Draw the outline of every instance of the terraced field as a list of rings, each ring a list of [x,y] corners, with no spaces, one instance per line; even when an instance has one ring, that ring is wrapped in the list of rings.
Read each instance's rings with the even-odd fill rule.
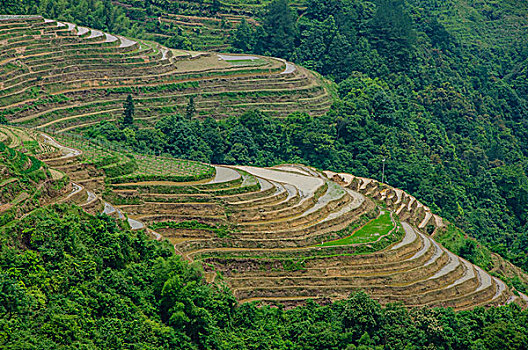
[[[198,116],[212,116],[218,118],[257,108],[279,117],[294,111],[303,111],[313,115],[324,114],[332,104],[332,99],[320,78],[313,73],[279,59],[251,56],[218,55],[211,53],[170,50],[155,43],[133,40],[74,25],[35,17],[31,18],[7,18],[0,21],[0,116],[17,125],[61,132],[77,130],[104,120],[115,120],[122,115],[124,99],[130,94],[134,96],[137,122],[141,127],[150,127],[162,116],[183,113],[190,97],[194,98]]]
[[[324,302],[345,297],[355,290],[364,289],[381,302],[401,301],[408,305],[451,306],[457,309],[471,308],[477,305],[497,305],[515,301],[523,305],[523,294],[514,294],[502,281],[446,250],[433,240],[426,230],[442,228],[443,222],[412,197],[399,190],[385,190],[383,199],[374,189],[381,188],[380,183],[346,174],[320,173],[308,167],[284,165],[268,169],[245,166],[235,167],[215,166],[214,176],[193,181],[147,178],[139,179],[129,174],[108,179],[106,191],[114,204],[107,208],[108,213],[126,214],[139,229],[146,225],[153,236],[170,240],[178,252],[188,259],[202,261],[209,281],[226,281],[240,301],[280,302],[289,306],[302,303],[308,298]]]
[[[16,219],[23,217],[36,208],[58,202],[68,201],[74,197],[76,189],[70,182],[65,173],[47,167],[42,160],[51,159],[57,156],[57,149],[53,146],[42,144],[34,132],[29,132],[19,129],[0,127],[0,227]]]
[[[123,0],[114,3],[124,8],[131,21],[145,27],[148,33],[159,40],[163,40],[179,32],[190,40],[196,50],[215,51],[229,49],[229,38],[242,19],[256,25],[264,13],[269,0],[255,1],[222,1],[218,11],[214,10],[213,1],[178,1],[171,5],[165,7],[161,10],[149,15],[144,7],[144,3],[136,0]],[[290,1],[290,5],[301,13],[304,8],[304,1]]]
[[[523,296],[515,294],[500,280],[443,248],[423,230],[434,224],[441,228],[443,221],[402,191],[385,194],[395,203],[384,203],[384,208],[360,192],[367,193],[366,180],[346,174],[323,174],[304,166],[284,165],[267,169],[244,166],[234,167],[216,167],[216,176],[209,181],[197,183],[151,182],[120,183],[111,185],[114,194],[135,202],[117,207],[151,228],[157,237],[169,239],[179,253],[188,259],[202,262],[210,281],[226,281],[241,302],[255,301],[296,305],[310,299],[325,302],[346,297],[353,291],[363,289],[381,302],[401,301],[410,306],[450,306],[460,310],[480,305],[497,305],[515,301],[524,305]]]
[[[527,307],[528,298],[507,286],[503,281],[449,251],[436,242],[432,236],[445,227],[445,222],[407,193],[370,179],[359,178],[349,174],[323,173],[302,165],[283,165],[271,168],[210,165],[189,161],[134,154],[102,148],[96,144],[63,135],[56,139],[32,130],[2,126],[0,133],[1,143],[29,152],[25,145],[30,145],[35,158],[40,156],[51,168],[48,178],[71,178],[70,188],[52,202],[74,202],[92,213],[102,212],[127,221],[133,229],[146,229],[155,239],[168,239],[185,259],[202,262],[209,283],[226,282],[240,302],[256,301],[269,304],[281,303],[287,306],[302,304],[309,298],[324,303],[343,298],[358,290],[364,290],[382,303],[400,301],[409,306],[447,306],[460,310],[482,305],[499,305],[514,302]],[[524,278],[525,274],[496,255],[497,265],[494,270],[514,273]],[[3,176],[2,187],[11,184],[9,176]],[[20,199],[14,194],[11,203]]]

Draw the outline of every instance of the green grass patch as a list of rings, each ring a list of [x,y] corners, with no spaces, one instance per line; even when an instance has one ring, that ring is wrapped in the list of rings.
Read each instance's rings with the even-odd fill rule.
[[[350,235],[341,239],[333,241],[326,242],[321,245],[323,246],[330,246],[343,245],[356,244],[367,243],[375,241],[380,237],[386,235],[394,228],[389,211],[385,211],[379,216],[375,219],[372,220],[362,227]]]

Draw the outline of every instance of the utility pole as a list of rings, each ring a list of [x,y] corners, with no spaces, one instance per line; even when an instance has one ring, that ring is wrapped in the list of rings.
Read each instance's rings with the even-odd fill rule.
[[[382,161],[382,183],[384,183],[384,176],[385,164],[386,158],[383,158]]]

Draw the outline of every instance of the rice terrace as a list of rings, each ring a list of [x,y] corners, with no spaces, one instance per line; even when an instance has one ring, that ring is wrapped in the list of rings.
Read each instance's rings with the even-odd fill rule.
[[[99,1],[102,10],[132,26],[138,39],[102,22],[110,31],[34,14],[0,16],[0,248],[4,262],[0,263],[0,344],[26,344],[28,348],[78,348],[90,338],[96,339],[88,348],[150,348],[182,348],[195,349],[304,348],[293,327],[302,312],[316,312],[338,334],[333,348],[361,349],[434,348],[467,349],[493,348],[493,340],[484,344],[477,332],[468,332],[473,339],[463,344],[433,339],[431,327],[426,329],[423,342],[416,334],[397,344],[378,335],[376,326],[362,326],[360,313],[380,309],[388,328],[391,308],[396,307],[415,324],[451,311],[457,317],[504,309],[526,318],[528,276],[520,248],[524,236],[511,234],[496,244],[471,232],[487,225],[499,232],[506,222],[519,228],[524,217],[523,198],[514,188],[525,184],[522,166],[507,165],[511,158],[501,143],[517,136],[521,146],[524,136],[506,131],[510,122],[486,122],[493,114],[485,97],[479,97],[484,117],[446,83],[434,92],[435,80],[424,70],[416,73],[427,87],[418,92],[405,89],[409,82],[395,74],[391,83],[356,72],[341,78],[330,58],[338,48],[310,52],[312,60],[293,47],[317,46],[316,34],[331,32],[340,49],[371,50],[377,41],[345,43],[343,17],[337,12],[328,19],[326,5],[359,14],[355,21],[378,21],[377,12],[361,1],[336,1],[318,5],[313,1],[149,1]],[[285,37],[275,43],[266,21],[275,14],[273,4],[285,4],[296,19],[297,37],[288,51]],[[380,75],[413,70],[401,62],[402,50],[387,59],[384,45],[369,57],[346,56],[366,65],[379,65]],[[265,322],[293,322],[288,334],[262,348],[248,344],[272,328],[275,335],[285,330]],[[504,200],[488,199],[482,212],[460,193],[484,193],[488,189]],[[144,341],[134,338],[144,331],[106,323],[128,317],[147,327]],[[521,349],[528,335],[518,326],[509,346]],[[262,37],[292,54],[257,49]],[[519,63],[507,77],[519,82],[527,68]],[[442,118],[430,117],[434,108],[443,110],[445,129],[432,125]],[[441,51],[456,49],[431,46],[426,51],[441,61]],[[461,122],[448,119],[455,108],[466,108]],[[97,333],[102,329],[134,340],[120,341]],[[434,13],[452,13],[442,5],[421,5]],[[92,310],[86,318],[98,321],[90,325],[81,319],[80,309]],[[513,215],[494,225],[491,213]],[[522,125],[525,106],[519,101],[517,125]],[[389,102],[392,93],[410,98],[404,102]],[[481,138],[464,134],[472,123]],[[499,130],[505,131],[490,143],[482,140]],[[482,45],[494,44],[485,40],[496,28],[487,27]],[[106,307],[135,315],[106,314]],[[457,49],[474,51],[462,38]],[[240,39],[255,36],[245,51]],[[59,312],[39,315],[54,303]],[[491,337],[498,330],[487,327],[482,336]],[[251,317],[259,318],[260,330],[253,329]],[[482,175],[482,164],[489,164],[491,175]],[[469,8],[459,5],[457,15],[465,16]],[[457,34],[455,24],[446,22],[446,30]],[[360,312],[348,320],[345,315],[351,308]],[[319,133],[322,124],[336,134]],[[43,324],[38,331],[21,324]],[[78,304],[61,304],[62,295]],[[102,295],[121,295],[103,303]],[[480,164],[462,169],[457,163]],[[472,84],[488,90],[483,80]],[[422,102],[416,113],[406,112]],[[456,64],[446,59],[437,66]],[[487,146],[471,147],[473,140]],[[237,334],[240,325],[249,333]],[[410,169],[405,178],[397,174]],[[312,334],[324,334],[323,327]]]

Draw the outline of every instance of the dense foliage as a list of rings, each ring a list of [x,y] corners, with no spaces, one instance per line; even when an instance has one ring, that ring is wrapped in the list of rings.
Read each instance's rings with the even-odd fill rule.
[[[322,307],[313,303],[290,310],[267,307],[259,308],[252,304],[237,306],[234,297],[226,289],[204,283],[198,268],[183,261],[172,253],[169,245],[150,240],[141,232],[133,233],[107,216],[90,217],[79,209],[67,206],[55,206],[36,212],[17,224],[0,230],[0,346],[4,349],[214,349],[419,349],[525,349],[528,341],[528,311],[521,311],[516,305],[456,313],[449,309],[407,309],[399,305],[381,306],[363,293],[354,294],[348,299]]]
[[[110,217],[90,217],[79,209],[62,206],[41,210],[22,222],[2,230],[0,248],[0,347],[16,349],[99,348],[103,349],[142,348],[208,348],[217,323],[224,324],[224,318],[230,314],[235,304],[234,298],[228,293],[203,284],[198,269],[189,265],[173,254],[170,247],[150,240],[142,233],[134,234],[120,227]]]

